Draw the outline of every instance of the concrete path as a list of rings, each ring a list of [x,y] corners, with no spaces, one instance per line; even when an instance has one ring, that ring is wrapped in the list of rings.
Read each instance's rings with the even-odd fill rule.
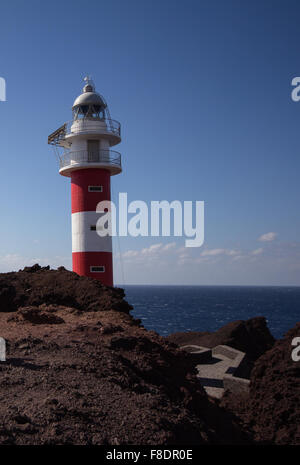
[[[204,388],[206,390],[207,394],[216,398],[221,398],[224,392],[223,379],[226,372],[230,373],[232,365],[232,360],[224,355],[219,354],[214,356],[213,356],[210,362],[206,364],[197,365],[196,367],[198,372],[197,376],[201,384]]]
[[[236,393],[249,391],[249,380],[239,376],[245,373],[245,368],[247,368],[246,354],[245,353],[225,345],[219,345],[211,349],[195,345],[184,345],[180,348],[190,353],[195,362],[195,366],[198,372],[197,377],[209,396],[221,399],[225,389]]]

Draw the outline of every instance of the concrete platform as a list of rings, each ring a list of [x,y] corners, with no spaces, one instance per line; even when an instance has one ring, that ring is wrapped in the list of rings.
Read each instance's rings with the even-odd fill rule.
[[[180,347],[184,350],[188,351],[191,355],[199,357],[196,367],[198,373],[197,377],[209,396],[220,399],[223,395],[226,389],[236,393],[243,392],[247,392],[249,388],[249,380],[241,377],[245,363],[245,353],[224,345],[219,345],[212,349],[208,349],[202,346],[190,345]]]
[[[207,348],[205,347],[194,345],[183,345],[185,346],[181,346],[181,349],[186,351],[191,354],[196,363],[205,363],[210,361],[212,357],[212,349]]]

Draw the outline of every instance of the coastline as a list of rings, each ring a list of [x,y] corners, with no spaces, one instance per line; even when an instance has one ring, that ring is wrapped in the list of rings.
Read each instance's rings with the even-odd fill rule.
[[[19,272],[0,275],[0,335],[7,340],[7,361],[1,363],[0,406],[2,425],[0,432],[0,444],[78,444],[111,445],[134,444],[138,445],[221,444],[298,444],[296,428],[299,412],[295,412],[295,399],[300,392],[290,392],[289,386],[295,382],[300,365],[288,360],[286,339],[273,343],[263,320],[231,323],[231,327],[208,336],[219,342],[245,342],[242,332],[247,328],[253,349],[258,340],[261,353],[249,353],[254,367],[251,371],[250,392],[247,399],[241,394],[237,407],[227,394],[220,400],[209,396],[199,381],[193,357],[172,341],[144,328],[131,314],[132,308],[124,299],[124,292],[120,289],[106,287],[89,278],[81,277],[64,269],[54,270],[36,265]],[[253,425],[253,411],[263,407],[264,392],[259,391],[268,384],[269,403],[283,403],[279,413],[285,412],[285,432],[281,423],[278,434],[268,428],[265,438],[258,422]],[[261,368],[266,362],[264,356],[272,358],[272,372],[265,380]],[[285,363],[279,366],[279,376],[276,375],[276,363],[285,357]],[[284,397],[278,400],[276,386],[284,393]],[[268,417],[264,414],[259,417],[267,423]],[[270,424],[277,428],[278,424],[274,419]],[[228,338],[221,341],[220,334]]]

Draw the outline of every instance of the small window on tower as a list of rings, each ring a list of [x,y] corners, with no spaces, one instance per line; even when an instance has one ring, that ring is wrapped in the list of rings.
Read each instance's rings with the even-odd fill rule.
[[[96,231],[96,225],[91,225],[90,228],[91,231]]]
[[[101,273],[105,272],[105,266],[91,266],[90,268],[90,272],[94,272]]]
[[[88,186],[88,191],[91,192],[103,192],[103,186]]]

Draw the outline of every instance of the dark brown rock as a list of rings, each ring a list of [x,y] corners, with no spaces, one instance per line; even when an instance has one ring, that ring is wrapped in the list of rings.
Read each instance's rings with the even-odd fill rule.
[[[300,445],[300,362],[293,361],[291,355],[293,348],[291,344],[294,337],[300,337],[300,322],[294,328],[287,333],[283,339],[277,341],[274,346],[257,360],[251,373],[250,392],[249,396],[242,396],[238,398],[227,393],[222,400],[222,406],[239,417],[244,427],[254,435],[256,441],[272,444],[291,445]]]
[[[296,362],[292,360],[291,353],[293,348],[291,344],[294,337],[300,337],[300,322],[295,327],[286,334],[284,338],[276,342],[273,348],[258,359],[252,372],[250,388],[250,402],[248,408],[248,414],[255,426],[256,438],[278,444],[300,444],[300,362]]]
[[[275,341],[268,328],[264,317],[256,317],[245,321],[241,320],[235,321],[227,324],[215,332],[197,332],[175,333],[168,336],[167,340],[179,345],[193,344],[205,347],[212,348],[218,345],[226,345],[246,353],[250,364],[256,360],[264,353],[272,347]]]
[[[0,274],[0,290],[4,290],[0,298],[0,335],[6,339],[8,348],[7,361],[0,365],[1,380],[0,385],[0,444],[228,444],[249,443],[252,439],[239,425],[234,415],[222,409],[208,398],[196,377],[194,365],[188,355],[152,331],[147,331],[129,314],[130,306],[124,299],[124,290],[105,287],[92,279],[81,277],[63,269],[55,271],[37,266],[15,273]],[[61,324],[53,324],[53,318],[62,319]]]
[[[124,291],[121,289],[114,289],[103,286],[100,282],[93,279],[79,276],[75,273],[65,270],[50,270],[48,266],[43,268],[38,265],[31,267],[25,267],[23,271],[0,274],[0,312],[8,312],[17,311],[19,307],[32,306],[37,307],[45,303],[48,305],[53,304],[71,307],[83,311],[97,311],[115,309],[116,311],[128,313],[132,307],[124,300]]]
[[[16,317],[17,321],[27,321],[34,324],[60,324],[64,323],[64,319],[50,312],[42,311],[40,307],[34,307],[30,306],[28,307],[21,307],[18,311]]]

